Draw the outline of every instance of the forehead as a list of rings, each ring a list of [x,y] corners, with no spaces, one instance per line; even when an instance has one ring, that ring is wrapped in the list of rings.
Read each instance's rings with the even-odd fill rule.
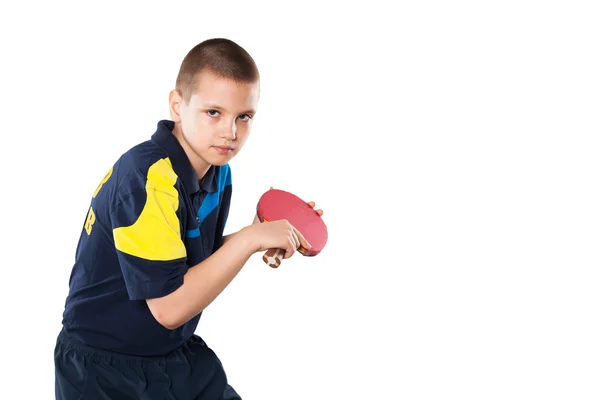
[[[220,77],[209,71],[203,71],[198,76],[196,80],[195,89],[190,99],[190,104],[200,106],[207,104],[217,105],[229,110],[240,110],[255,109],[258,102],[259,94],[259,82],[251,83],[243,83]]]

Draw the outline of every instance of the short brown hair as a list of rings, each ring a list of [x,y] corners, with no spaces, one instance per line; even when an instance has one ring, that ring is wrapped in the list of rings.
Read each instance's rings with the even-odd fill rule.
[[[187,103],[194,91],[198,74],[204,70],[208,70],[220,77],[225,78],[244,83],[253,83],[259,80],[259,74],[258,69],[253,59],[246,50],[231,40],[222,38],[212,38],[204,41],[198,44],[190,50],[183,60],[176,81],[176,88]]]

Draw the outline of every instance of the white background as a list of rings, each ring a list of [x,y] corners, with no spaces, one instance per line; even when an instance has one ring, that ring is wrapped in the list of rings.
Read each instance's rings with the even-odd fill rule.
[[[53,353],[78,238],[94,188],[118,155],[153,134],[158,119],[168,118],[168,91],[173,87],[180,62],[191,47],[209,37],[228,37],[251,52],[262,73],[262,93],[254,129],[242,153],[233,161],[234,197],[227,231],[236,231],[252,221],[256,200],[270,185],[297,193],[324,209],[330,236],[326,249],[316,258],[293,257],[277,270],[269,269],[256,254],[226,290],[206,311],[197,331],[220,356],[233,386],[248,400],[291,399],[600,399],[600,260],[599,119],[600,101],[599,14],[591,1],[401,2],[392,7],[385,2],[153,2],[3,2],[1,13],[2,216],[2,363],[4,367],[0,398],[54,399]]]

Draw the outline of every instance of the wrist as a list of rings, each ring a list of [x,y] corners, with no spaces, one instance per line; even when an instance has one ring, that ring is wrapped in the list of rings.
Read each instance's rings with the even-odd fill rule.
[[[251,254],[253,254],[259,251],[259,246],[256,240],[256,236],[253,231],[253,225],[250,225],[243,228],[235,234],[234,238],[237,242],[236,245],[241,247],[245,249]]]

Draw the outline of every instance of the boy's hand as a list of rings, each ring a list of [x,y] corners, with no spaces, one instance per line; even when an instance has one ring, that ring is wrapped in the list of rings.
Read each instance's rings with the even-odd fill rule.
[[[272,248],[277,248],[285,250],[284,259],[290,258],[300,246],[304,247],[308,249],[311,247],[302,234],[286,220],[279,220],[249,225],[251,226],[244,228],[245,236],[255,252],[262,252]]]

